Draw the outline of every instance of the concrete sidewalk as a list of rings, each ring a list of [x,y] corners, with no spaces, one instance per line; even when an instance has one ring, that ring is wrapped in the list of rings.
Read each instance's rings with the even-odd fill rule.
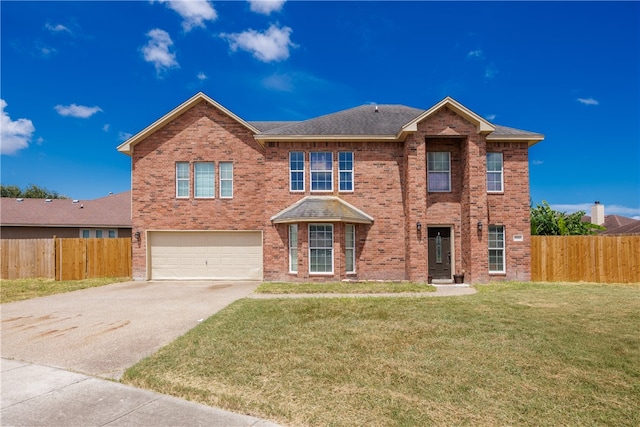
[[[5,426],[170,426],[221,426],[240,427],[249,426],[262,427],[279,426],[273,423],[250,416],[242,415],[128,386],[118,383],[50,367],[3,359],[1,359],[1,379],[2,397],[0,415],[0,425]]]

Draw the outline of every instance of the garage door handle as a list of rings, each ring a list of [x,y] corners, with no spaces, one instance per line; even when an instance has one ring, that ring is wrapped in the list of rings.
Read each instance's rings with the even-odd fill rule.
[[[205,260],[205,265],[208,266],[208,260]]]

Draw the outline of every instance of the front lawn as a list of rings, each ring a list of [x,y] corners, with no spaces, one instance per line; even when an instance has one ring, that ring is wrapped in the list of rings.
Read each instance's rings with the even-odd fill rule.
[[[401,293],[411,293],[434,292],[436,287],[424,284],[407,282],[370,282],[305,283],[264,282],[256,289],[255,293],[274,294],[317,294],[321,293],[344,294],[358,294]]]
[[[126,372],[123,382],[292,426],[380,426],[471,425],[476,426],[521,425],[539,426],[582,425],[640,426],[640,285],[565,285],[516,283],[479,286],[477,295],[439,298],[369,298],[240,300]]]
[[[26,279],[2,280],[0,286],[0,299],[1,303],[6,303],[44,296],[61,293],[74,291],[82,289],[101,286],[131,280],[131,278],[101,278],[80,280],[64,281],[56,281],[52,279],[37,278],[35,279]]]

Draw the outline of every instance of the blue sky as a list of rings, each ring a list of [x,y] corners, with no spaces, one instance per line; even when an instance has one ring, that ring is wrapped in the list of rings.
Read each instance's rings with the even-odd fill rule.
[[[596,199],[605,205],[607,213],[640,218],[640,2],[382,2],[236,1],[214,2],[128,1],[99,2],[87,1],[57,2],[1,1],[1,82],[2,127],[1,181],[5,185],[39,185],[77,199],[90,199],[130,189],[130,158],[116,151],[117,146],[198,92],[202,91],[245,120],[300,120],[368,103],[392,103],[427,109],[448,95],[493,123],[543,133],[546,139],[530,149],[531,198],[535,204],[545,200],[561,211],[587,210]]]

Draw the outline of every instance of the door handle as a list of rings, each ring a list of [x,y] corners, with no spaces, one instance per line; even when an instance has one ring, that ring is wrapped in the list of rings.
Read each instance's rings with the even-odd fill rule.
[[[447,258],[448,260],[449,265],[451,262],[451,252],[448,252]]]

